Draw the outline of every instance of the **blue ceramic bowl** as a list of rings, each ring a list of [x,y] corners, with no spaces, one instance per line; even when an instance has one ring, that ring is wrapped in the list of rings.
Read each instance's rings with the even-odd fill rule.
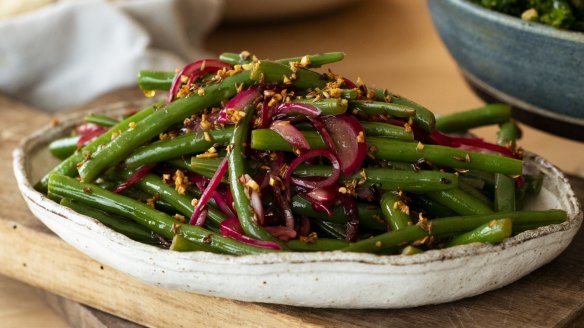
[[[583,127],[579,132],[584,136],[584,33],[561,30],[540,24],[521,20],[521,19],[489,10],[463,0],[428,0],[433,22],[446,46],[458,64],[462,72],[473,87],[498,99],[532,112],[540,117],[550,117]]]

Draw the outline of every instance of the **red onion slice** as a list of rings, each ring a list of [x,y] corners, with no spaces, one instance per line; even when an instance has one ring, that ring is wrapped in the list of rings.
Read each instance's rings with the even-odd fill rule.
[[[251,205],[253,210],[257,216],[258,222],[255,222],[259,225],[263,225],[265,220],[264,219],[264,212],[263,205],[261,199],[260,193],[257,191],[251,191],[250,199]]]
[[[297,234],[297,232],[292,228],[287,227],[283,226],[269,226],[267,227],[263,227],[273,236],[281,240],[286,241],[296,238]]]
[[[268,105],[269,103],[268,101],[264,101],[260,110],[261,123],[260,124],[259,128],[264,129],[268,128],[270,126],[272,119],[272,108]]]
[[[329,205],[315,201],[309,199],[310,202],[313,209],[318,212],[323,212],[327,214],[327,216],[331,217],[332,215],[332,211]]]
[[[294,227],[294,216],[288,198],[288,193],[287,195],[288,190],[284,191],[279,188],[281,187],[277,185],[272,187],[274,203],[278,208],[284,220],[286,227],[293,229]]]
[[[279,116],[286,116],[292,114],[298,114],[303,115],[309,117],[315,117],[321,115],[321,110],[312,105],[303,103],[289,102],[291,103],[283,103],[277,106],[274,111],[274,116],[278,117]]]
[[[351,175],[359,169],[367,155],[367,147],[364,130],[357,119],[353,115],[344,114],[335,116],[327,116],[322,118],[331,137],[335,145],[336,153],[341,164],[341,169],[344,175]]]
[[[346,86],[351,89],[357,88],[356,84],[350,80],[346,78],[343,78],[343,81]]]
[[[234,208],[234,203],[233,196],[229,187],[226,191],[225,194],[225,201],[232,213],[236,213],[235,209]]]
[[[294,159],[289,165],[284,178],[286,185],[290,185],[290,183],[302,187],[310,189],[319,188],[324,188],[335,184],[340,177],[341,171],[340,163],[336,155],[327,149],[312,149]],[[308,178],[297,178],[292,176],[293,171],[302,163],[310,159],[316,158],[317,157],[325,157],[331,162],[332,168],[332,172],[331,176],[320,180],[315,180]]]
[[[301,216],[300,219],[300,223],[298,229],[298,234],[301,236],[307,236],[310,234],[311,230],[311,223],[309,218],[305,216]]]
[[[261,95],[258,86],[253,86],[240,92],[229,101],[221,110],[218,115],[216,122],[223,124],[233,124],[233,122],[229,119],[227,111],[230,109],[237,110],[243,110],[246,105],[250,104],[254,100]]]
[[[264,212],[263,205],[261,200],[261,196],[258,190],[252,189],[254,188],[247,187],[247,183],[253,180],[249,174],[244,174],[242,184],[243,182],[245,186],[245,191],[250,200],[250,204],[256,216],[253,218],[258,220],[255,223],[261,226],[264,224]]]
[[[452,136],[442,133],[438,131],[435,131],[430,134],[430,139],[439,145],[448,146],[456,148],[462,148],[471,151],[485,152],[494,153],[498,153],[508,157],[516,158],[515,154],[509,149],[503,146],[498,145],[487,142],[480,138],[472,137],[458,137]]]
[[[227,64],[215,59],[204,59],[193,62],[187,65],[180,71],[176,74],[171,85],[167,99],[167,104],[173,101],[182,83],[182,76],[189,76],[189,77],[198,71],[204,70],[210,73],[218,70],[224,68],[230,69],[231,65]]]
[[[217,170],[202,193],[200,198],[197,204],[194,209],[193,213],[190,220],[191,225],[203,226],[205,222],[206,216],[202,216],[201,212],[221,182],[222,178],[223,178],[227,171],[228,165],[227,158],[229,157],[224,157],[219,166]]]
[[[525,185],[525,177],[522,175],[521,175],[515,178],[515,186],[518,188],[523,188]]]
[[[147,174],[156,166],[156,163],[152,163],[150,164],[146,164],[142,166],[135,170],[133,174],[125,181],[119,184],[113,191],[113,192],[117,193],[121,193],[123,192],[133,185],[139,181]]]
[[[217,191],[215,191],[212,196],[218,209],[228,216],[235,216],[234,212],[232,211],[230,206],[227,203],[223,196]]]
[[[293,125],[289,121],[283,120],[278,120],[271,123],[270,129],[277,133],[285,140],[295,149],[310,149],[310,145],[302,133]]]
[[[188,79],[186,83],[186,85],[190,86],[192,84],[200,77],[210,73],[215,73],[220,68],[214,67],[206,67],[203,69],[201,69],[190,74]]]
[[[251,238],[245,235],[243,229],[240,224],[239,220],[235,217],[231,217],[222,221],[219,228],[222,235],[235,239],[248,244],[261,247],[270,248],[277,250],[280,250],[281,248],[277,243],[259,240]]]
[[[322,118],[318,117],[309,117],[310,122],[317,131],[323,140],[326,146],[335,154],[336,154],[336,146]]]
[[[349,241],[353,242],[357,240],[359,224],[359,218],[357,205],[355,199],[351,195],[345,194],[341,194],[341,200],[345,215],[347,219],[346,232],[347,237],[345,238]]]
[[[317,188],[303,194],[303,198],[307,199],[311,204],[313,209],[320,212],[325,212],[328,216],[332,216],[331,206],[337,198],[338,194],[338,189],[336,185],[323,188]]]
[[[310,191],[305,194],[307,198],[308,198],[312,201],[315,201],[321,203],[327,203],[332,201],[337,197],[338,193],[338,188],[331,186],[333,187],[317,188]]]
[[[101,126],[91,123],[80,124],[75,130],[80,137],[77,142],[77,148],[80,149],[84,144],[93,139],[105,133],[108,129],[105,127]]]

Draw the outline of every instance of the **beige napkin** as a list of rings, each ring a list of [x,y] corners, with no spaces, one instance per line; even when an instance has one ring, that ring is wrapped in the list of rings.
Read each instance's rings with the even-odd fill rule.
[[[137,73],[142,69],[174,70],[195,59],[209,55],[202,49],[202,39],[220,19],[222,8],[222,0],[131,0],[106,1],[91,0],[87,1],[65,1],[52,3],[37,10],[0,20],[0,92],[47,111],[59,111],[91,99],[103,93],[122,87],[135,85]]]

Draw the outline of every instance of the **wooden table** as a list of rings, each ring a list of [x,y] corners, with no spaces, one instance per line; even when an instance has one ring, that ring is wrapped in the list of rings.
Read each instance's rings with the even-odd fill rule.
[[[176,327],[193,326],[201,319],[209,326],[252,326],[263,325],[310,326],[377,326],[382,324],[397,326],[428,325],[450,327],[506,326],[511,327],[530,326],[541,327],[583,325],[584,301],[584,262],[580,251],[584,245],[582,230],[568,250],[550,264],[508,287],[476,297],[448,304],[412,309],[386,311],[324,310],[244,303],[165,290],[144,285],[77,252],[51,233],[30,214],[19,195],[11,174],[11,151],[18,140],[36,128],[48,123],[49,117],[35,110],[3,98],[0,102],[0,167],[6,175],[0,188],[0,273],[10,278],[0,278],[0,327],[41,326],[65,327],[68,323],[50,311],[31,289],[17,280],[144,324]],[[385,87],[413,98],[441,114],[481,105],[481,101],[473,95],[457,72],[456,67],[433,30],[424,1],[401,0],[397,1],[365,1],[348,8],[299,20],[272,23],[268,26],[222,26],[207,39],[207,47],[214,52],[249,50],[263,57],[274,58],[322,51],[343,50],[348,54],[346,60],[333,66],[334,70],[353,78],[360,77],[367,83]],[[582,144],[558,138],[526,128],[522,143],[526,149],[534,149],[566,171],[574,173],[584,172],[584,148]],[[79,326],[80,322],[97,328],[113,317],[76,306],[74,302],[49,296],[51,302],[68,312],[67,318],[72,325]],[[134,89],[112,94],[94,101],[92,106],[138,96]],[[573,177],[574,186],[582,199],[584,195],[584,181]],[[132,325],[114,318],[110,326]],[[478,134],[494,136],[492,129],[485,129]],[[137,298],[137,294],[145,292],[148,296]]]

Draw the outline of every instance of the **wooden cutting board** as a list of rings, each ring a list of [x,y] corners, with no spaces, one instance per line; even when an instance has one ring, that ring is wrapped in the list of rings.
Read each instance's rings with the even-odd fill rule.
[[[63,302],[70,305],[78,302],[138,324],[155,327],[188,327],[205,325],[211,327],[241,326],[332,327],[376,327],[381,326],[404,327],[419,326],[456,327],[584,327],[584,235],[582,228],[567,250],[552,262],[509,286],[474,297],[446,304],[399,310],[351,310],[317,309],[243,302],[204,296],[150,286],[95,261],[74,249],[52,233],[30,213],[21,197],[12,174],[11,153],[19,141],[35,129],[49,123],[50,116],[0,96],[0,170],[3,174],[0,197],[0,273],[60,296],[50,302]],[[62,313],[70,318],[86,310],[103,326],[116,327],[136,327],[130,323],[85,307],[70,308]],[[584,197],[584,179],[572,177],[571,182],[581,201]],[[118,94],[100,99],[95,105],[121,98]],[[69,321],[76,327],[81,321]],[[138,94],[132,89],[131,95]]]

